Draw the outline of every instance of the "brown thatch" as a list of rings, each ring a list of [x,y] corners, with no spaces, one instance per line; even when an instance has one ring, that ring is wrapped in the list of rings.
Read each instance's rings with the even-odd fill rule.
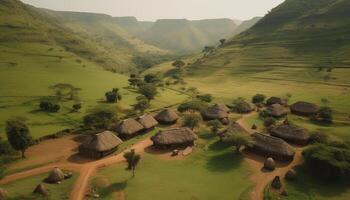
[[[273,104],[267,107],[267,111],[270,116],[277,117],[282,117],[288,114],[288,109],[282,105],[280,104]]]
[[[34,190],[33,192],[34,194],[38,194],[44,196],[48,196],[49,194],[48,190],[46,188],[43,184],[39,184]]]
[[[125,136],[129,137],[134,135],[143,130],[144,128],[139,122],[134,119],[130,118],[122,121],[118,124],[116,128],[116,132],[124,136]]]
[[[271,157],[275,159],[276,160],[285,161],[289,161],[293,160],[295,153],[294,149],[287,143],[281,139],[267,135],[258,133],[253,133],[252,136],[253,141],[253,145],[249,146],[248,147],[249,150],[256,153],[267,157]]]
[[[4,189],[0,188],[0,198],[1,200],[7,198],[8,196],[8,192]]]
[[[280,138],[288,142],[301,145],[305,145],[309,142],[309,138],[310,138],[307,132],[304,128],[296,126],[297,125],[283,124],[272,128],[271,130],[270,128],[270,135]]]
[[[285,105],[286,103],[286,101],[278,97],[269,97],[271,98],[267,99],[266,103],[268,106],[271,105],[276,104]]]
[[[139,117],[138,121],[145,129],[149,129],[153,128],[158,125],[158,123],[154,118],[153,116],[149,115],[145,115],[140,117]]]
[[[272,182],[271,185],[274,189],[281,189],[282,185],[281,181],[279,176],[275,176],[275,177]]]
[[[161,147],[180,146],[192,146],[197,138],[197,135],[190,129],[186,127],[181,127],[183,128],[176,128],[170,129],[163,131],[161,131],[151,138],[155,146]]]
[[[268,170],[274,170],[276,168],[276,164],[273,158],[270,157],[266,159],[264,163],[264,168]]]
[[[320,109],[319,106],[315,105],[316,104],[300,101],[291,105],[290,108],[292,113],[297,115],[306,116],[310,116],[316,114],[319,110]]]
[[[234,122],[230,124],[227,129],[225,129],[222,133],[221,131],[221,136],[224,137],[228,135],[232,135],[241,134],[247,133],[247,131],[237,123],[235,122]]]
[[[52,183],[57,183],[64,180],[64,174],[61,169],[60,169],[56,167],[56,168],[53,169],[50,173],[46,180],[47,182]]]
[[[119,145],[122,143],[122,140],[113,133],[114,132],[108,131],[104,131],[88,138],[83,144],[79,146],[79,153],[85,156],[93,158],[100,158],[109,154],[113,152],[117,147]]]
[[[201,112],[203,119],[207,120],[220,119],[228,118],[229,109],[226,105],[222,104],[216,104],[212,106]]]
[[[159,123],[168,124],[176,123],[176,121],[177,121],[179,117],[176,113],[176,112],[170,109],[166,109],[162,111],[155,116],[155,118]]]

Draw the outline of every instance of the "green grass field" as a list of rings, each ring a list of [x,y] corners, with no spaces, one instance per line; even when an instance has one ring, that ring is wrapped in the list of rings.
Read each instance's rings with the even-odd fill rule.
[[[32,193],[36,186],[42,182],[47,176],[46,172],[45,174],[43,174],[37,175],[16,181],[4,185],[0,185],[3,188],[7,190],[9,194],[9,198],[15,198],[32,196]],[[75,181],[78,176],[77,174],[73,174],[73,177],[64,181],[60,184],[43,184],[45,185],[49,192],[49,196],[46,198],[42,198],[38,196],[34,198],[37,199],[60,200],[68,200],[71,189]]]
[[[126,164],[117,165],[100,170],[98,174],[92,181],[92,185],[98,188],[99,194],[103,200],[116,199],[122,192],[127,199],[167,199],[171,200],[186,199],[199,199],[203,200],[208,199],[246,199],[249,189],[253,184],[248,180],[249,172],[249,166],[242,161],[242,157],[238,155],[228,146],[223,145],[219,143],[217,138],[213,139],[212,135],[202,135],[203,138],[211,138],[207,141],[202,141],[196,146],[193,154],[189,157],[183,160],[166,160],[156,155],[148,153],[143,154],[141,161],[137,169],[135,178],[131,178],[131,172],[125,170]]]

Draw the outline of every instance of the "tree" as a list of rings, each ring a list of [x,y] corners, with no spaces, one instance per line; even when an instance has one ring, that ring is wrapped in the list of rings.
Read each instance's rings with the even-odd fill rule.
[[[147,83],[156,83],[160,82],[160,80],[157,75],[153,74],[148,74],[144,76],[144,81]]]
[[[181,60],[177,60],[171,64],[173,65],[173,66],[180,69],[181,68],[184,66],[185,66],[185,62],[184,62]]]
[[[137,155],[134,149],[131,149],[131,151],[123,153],[125,154],[123,155],[126,160],[128,165],[126,169],[127,170],[131,170],[133,175],[132,177],[135,177],[135,170],[141,158],[141,157],[138,153]]]
[[[121,100],[122,98],[121,93],[120,95],[119,90],[118,88],[114,88],[114,89],[111,90],[113,91],[109,91],[105,93],[106,101],[110,103],[115,103]]]
[[[157,93],[157,89],[155,85],[151,84],[143,84],[145,85],[140,85],[139,88],[139,92],[143,95],[148,99],[151,100],[155,98],[153,97],[155,97]]]
[[[83,122],[85,126],[89,128],[102,129],[106,128],[112,122],[117,120],[117,114],[112,111],[104,109],[97,109],[92,111],[83,118]]]
[[[238,98],[234,100],[231,107],[234,112],[241,113],[248,113],[252,111],[252,109],[251,105],[242,98]]]
[[[145,96],[141,95],[142,96],[138,96],[137,99],[136,97],[137,103],[133,105],[134,110],[137,110],[141,112],[139,113],[144,113],[145,110],[150,107],[150,105],[149,98],[148,100]]]
[[[6,131],[7,137],[9,142],[13,148],[14,149],[18,151],[21,151],[22,155],[22,158],[25,158],[25,152],[26,150],[30,145],[32,141],[32,137],[31,137],[29,129],[26,124],[22,121],[18,120],[10,120],[6,122]]]
[[[252,99],[252,103],[256,104],[261,103],[263,103],[265,101],[266,97],[265,95],[261,94],[257,94],[253,96]]]
[[[222,141],[226,143],[230,144],[236,147],[236,152],[239,153],[242,146],[247,146],[251,145],[252,141],[250,136],[246,134],[240,133],[238,134],[232,134],[228,136],[224,137],[223,137]]]
[[[141,82],[140,78],[135,75],[132,76],[132,74],[128,80],[130,86],[135,87]]]
[[[188,127],[193,130],[196,126],[197,127],[202,120],[202,118],[199,114],[193,113],[189,114],[188,114],[184,116],[184,126]]]
[[[196,100],[192,101],[191,101],[183,103],[180,104],[177,109],[179,112],[192,111],[200,111],[198,112],[202,111],[207,108],[208,105],[204,102]]]
[[[218,134],[218,133],[220,129],[221,127],[222,129],[222,124],[219,120],[215,119],[217,120],[212,120],[208,122],[207,123],[207,127],[208,125],[211,129],[211,130],[214,134]]]
[[[220,46],[223,46],[225,44],[226,40],[227,39],[221,39],[219,40],[220,42]]]
[[[80,103],[77,103],[73,104],[72,108],[74,112],[78,112],[82,107],[82,104]]]
[[[60,105],[52,101],[48,100],[42,100],[39,105],[39,106],[41,110],[46,112],[50,112],[54,113],[59,111],[60,109]]]
[[[212,95],[208,94],[203,94],[201,95],[197,95],[196,97],[200,100],[204,102],[210,103],[212,100]]]

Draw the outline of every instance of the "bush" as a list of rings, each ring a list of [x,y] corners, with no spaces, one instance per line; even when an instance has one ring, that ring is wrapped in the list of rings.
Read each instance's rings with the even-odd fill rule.
[[[151,100],[155,98],[153,97],[155,97],[157,93],[157,89],[155,85],[151,84],[143,84],[145,85],[140,85],[139,88],[139,92],[148,99]]]
[[[266,97],[265,95],[261,94],[257,94],[253,96],[252,99],[252,103],[256,104],[257,103],[263,103],[265,101]]]
[[[107,102],[111,103],[115,103],[121,100],[122,98],[121,93],[120,95],[119,90],[118,88],[114,88],[114,89],[111,90],[113,91],[109,91],[105,93],[105,97]]]
[[[251,105],[247,102],[243,100],[245,99],[239,98],[235,100],[234,100],[232,105],[231,107],[232,111],[239,113],[248,113],[252,111],[252,109]]]
[[[14,154],[17,152],[12,148],[11,144],[7,141],[3,141],[0,137],[0,156],[5,156]]]
[[[157,75],[153,74],[148,74],[144,76],[144,81],[147,83],[156,83],[160,82],[160,80]]]
[[[91,128],[102,129],[108,127],[109,124],[117,120],[117,115],[113,111],[107,110],[94,110],[83,118],[83,122],[86,127]]]
[[[306,166],[310,168],[314,174],[318,177],[329,180],[330,179],[337,179],[345,176],[349,176],[350,172],[350,150],[347,148],[343,148],[331,146],[326,144],[322,144],[318,143],[318,144],[314,145],[303,151],[303,158],[304,156]]]
[[[209,94],[204,94],[202,95],[197,95],[196,97],[200,100],[204,102],[210,103],[212,100],[212,96]]]
[[[251,145],[252,141],[251,137],[249,135],[242,133],[244,134],[234,134],[224,137],[223,137],[222,141],[231,145],[235,146],[236,148],[236,152],[239,153],[242,146],[247,146]]]
[[[42,100],[39,105],[39,106],[42,111],[55,113],[59,111],[60,109],[60,105],[52,101],[46,100]]]
[[[329,140],[329,136],[326,134],[322,132],[314,132],[310,134],[310,142],[313,143],[327,143]]]
[[[332,123],[333,119],[333,112],[331,108],[327,107],[322,107],[316,115],[312,117],[312,121],[313,120],[325,123]]]
[[[191,102],[186,102],[179,105],[177,109],[179,112],[183,112],[191,110],[196,111],[201,111],[207,108],[207,104],[201,101],[189,101]]]
[[[183,121],[185,122],[183,122],[184,124],[183,125],[187,127],[188,127],[193,130],[196,126],[197,127],[202,120],[202,119],[201,115],[200,115],[196,113],[193,113],[185,115]]]
[[[259,112],[259,115],[261,118],[265,118],[269,117],[269,112],[267,110],[263,110]]]
[[[207,123],[207,127],[208,125],[211,129],[211,130],[214,134],[218,134],[220,128],[222,128],[222,123],[220,121],[216,119],[217,120],[212,120],[208,122]]]

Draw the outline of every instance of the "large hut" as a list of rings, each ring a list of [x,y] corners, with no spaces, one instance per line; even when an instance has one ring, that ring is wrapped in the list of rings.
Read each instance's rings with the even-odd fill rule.
[[[286,103],[286,101],[279,97],[270,97],[270,98],[266,100],[266,105],[269,105],[267,106],[275,104],[285,105]]]
[[[311,116],[317,113],[319,111],[320,107],[312,103],[300,101],[295,103],[290,106],[290,109],[293,114],[304,116]]]
[[[159,148],[163,148],[182,147],[192,146],[194,145],[194,141],[197,139],[197,135],[190,129],[186,127],[181,127],[183,128],[174,128],[163,131],[161,131],[151,138],[155,147]]]
[[[288,142],[301,145],[306,145],[309,141],[309,136],[306,129],[303,128],[295,125],[286,124],[282,124],[275,127],[270,130],[270,135],[280,138]]]
[[[0,200],[6,199],[8,196],[8,192],[4,189],[0,188]]]
[[[288,113],[288,109],[282,105],[280,104],[273,104],[269,106],[268,105],[267,110],[268,114],[273,117],[282,117],[287,115]]]
[[[295,153],[294,149],[287,143],[283,140],[282,139],[267,135],[258,133],[254,133],[253,135],[252,133],[253,144],[250,146],[248,146],[248,150],[250,150],[250,151],[266,157],[271,157],[275,159],[276,160],[285,161],[289,161],[293,160]]]
[[[65,176],[61,169],[57,167],[55,167],[50,173],[48,177],[46,179],[47,182],[50,183],[56,183],[60,182],[64,180]]]
[[[204,120],[212,120],[217,119],[221,120],[227,118],[228,118],[229,109],[226,105],[222,104],[216,104],[212,106],[201,112],[202,116]]]
[[[49,194],[48,190],[46,188],[43,184],[39,184],[34,190],[33,193],[36,194],[44,196],[48,196]]]
[[[179,117],[176,112],[170,109],[166,109],[162,111],[155,116],[155,118],[159,123],[166,124],[171,124],[176,123]]]
[[[79,146],[79,153],[84,156],[89,158],[98,159],[110,154],[113,153],[122,142],[122,140],[116,136],[113,132],[109,131],[104,131],[106,132],[99,133],[95,135],[88,138],[83,144]]]
[[[139,116],[138,122],[145,128],[143,129],[149,130],[153,128],[158,125],[158,123],[154,118],[152,115],[144,115],[140,117]]]
[[[144,128],[144,126],[142,125],[137,121],[134,119],[130,118],[122,121],[117,125],[116,130],[117,133],[124,138],[130,138],[142,131]]]

